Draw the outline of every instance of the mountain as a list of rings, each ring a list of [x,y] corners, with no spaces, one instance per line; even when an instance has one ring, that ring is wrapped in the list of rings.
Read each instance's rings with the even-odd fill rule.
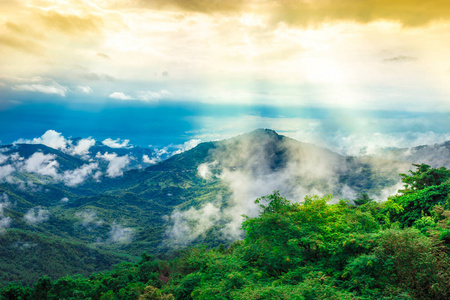
[[[253,202],[256,198],[269,194],[274,190],[279,190],[285,196],[296,201],[301,201],[305,195],[330,193],[339,198],[355,199],[360,193],[365,192],[378,199],[384,199],[398,189],[399,173],[404,172],[410,167],[410,163],[370,157],[347,157],[314,145],[300,142],[278,134],[274,130],[261,129],[226,140],[201,143],[192,149],[175,155],[157,164],[147,167],[111,173],[113,158],[107,165],[95,167],[96,162],[41,145],[19,145],[2,147],[0,159],[0,169],[12,164],[15,171],[0,179],[0,224],[7,224],[0,229],[5,235],[19,229],[24,235],[9,235],[4,247],[12,247],[16,244],[27,243],[36,235],[51,238],[54,247],[60,246],[64,249],[77,248],[76,256],[103,257],[89,261],[91,268],[96,270],[106,268],[122,254],[131,260],[135,259],[143,252],[161,255],[191,245],[200,243],[212,246],[229,242],[242,237],[241,225],[242,215],[255,216],[258,212],[258,206]],[[27,255],[41,264],[49,262],[43,258],[52,255],[54,265],[63,266],[63,256],[49,254],[49,247],[27,247]],[[91,146],[88,157],[103,151],[116,154],[115,158],[143,154],[140,149],[135,152],[120,151],[98,145]],[[7,265],[17,264],[19,270],[26,262],[10,256]],[[41,159],[40,164],[24,167],[34,155]],[[16,274],[13,279],[26,282],[31,275]],[[34,277],[45,273],[35,269]],[[46,244],[41,238],[35,244]],[[78,272],[75,267],[66,272]],[[15,152],[20,159],[14,162]]]
[[[19,159],[25,161],[29,159],[37,153],[41,153],[45,156],[49,155],[54,156],[54,159],[59,163],[57,168],[59,171],[63,171],[77,168],[86,163],[78,157],[64,153],[64,152],[57,150],[41,144],[15,144],[13,145],[6,145],[0,146],[0,154],[10,157],[8,156],[14,155],[14,157],[9,160]]]
[[[405,161],[411,162],[419,164],[424,163],[436,168],[439,167],[443,167],[450,168],[450,141],[431,145],[423,145],[411,148],[401,148],[387,149],[382,153],[386,158]]]

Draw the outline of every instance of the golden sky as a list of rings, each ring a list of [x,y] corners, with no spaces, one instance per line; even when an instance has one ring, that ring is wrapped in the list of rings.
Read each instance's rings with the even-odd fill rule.
[[[13,100],[16,93],[42,94],[68,101],[85,97],[143,102],[180,100],[197,102],[297,106],[351,107],[370,109],[403,109],[425,111],[450,111],[450,62],[448,56],[450,44],[450,1],[388,0],[252,0],[248,1],[238,0],[120,0],[1,0],[0,5],[0,87],[9,98],[2,97],[0,101]]]

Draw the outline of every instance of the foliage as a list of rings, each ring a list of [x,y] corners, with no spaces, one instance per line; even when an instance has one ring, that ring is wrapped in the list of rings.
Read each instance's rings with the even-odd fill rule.
[[[139,262],[125,262],[114,266],[111,270],[94,273],[87,277],[80,275],[63,276],[58,279],[43,277],[30,287],[12,283],[0,289],[0,299],[161,299],[300,299],[450,299],[450,259],[447,248],[450,238],[450,213],[447,202],[450,191],[448,179],[432,174],[443,174],[445,170],[419,166],[419,170],[404,177],[408,190],[380,204],[363,195],[355,207],[345,200],[335,200],[330,196],[308,196],[301,202],[292,202],[281,196],[278,191],[254,201],[261,206],[259,215],[254,218],[245,217],[242,227],[246,233],[245,239],[224,247],[211,248],[199,246],[184,250],[176,256],[162,260],[143,253]]]

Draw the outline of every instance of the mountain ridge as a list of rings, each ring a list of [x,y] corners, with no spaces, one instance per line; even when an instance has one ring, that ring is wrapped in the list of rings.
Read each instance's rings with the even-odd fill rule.
[[[5,207],[0,217],[10,219],[10,225],[2,230],[23,230],[28,234],[39,233],[75,243],[80,243],[99,250],[136,258],[144,251],[158,255],[199,243],[213,246],[222,243],[226,244],[242,235],[239,230],[242,214],[251,216],[257,214],[258,206],[254,204],[254,199],[278,190],[290,198],[299,201],[307,194],[333,194],[341,198],[354,199],[364,192],[382,199],[398,190],[399,171],[409,167],[409,163],[384,160],[374,157],[348,157],[335,153],[330,150],[283,136],[270,129],[260,129],[225,140],[201,143],[195,147],[147,168],[124,171],[122,176],[99,178],[100,182],[91,177],[78,185],[67,186],[64,181],[43,181],[32,173],[21,175],[25,183],[32,181],[33,185],[22,186],[6,181],[0,182],[0,197],[7,199],[2,202]],[[41,150],[53,155],[61,151],[36,145],[25,146],[25,148]],[[36,223],[27,223],[26,214],[31,218]]]

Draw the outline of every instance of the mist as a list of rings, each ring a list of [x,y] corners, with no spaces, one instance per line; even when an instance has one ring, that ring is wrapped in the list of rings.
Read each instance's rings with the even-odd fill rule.
[[[277,135],[273,130],[258,130],[252,133],[243,135],[217,143],[217,147],[211,150],[205,162],[198,165],[197,176],[208,181],[219,181],[227,186],[230,196],[219,197],[197,209],[191,208],[185,211],[176,209],[170,217],[172,225],[168,231],[168,238],[176,244],[186,245],[203,235],[219,223],[224,225],[220,230],[221,236],[230,241],[242,238],[244,233],[240,229],[244,216],[253,217],[258,216],[259,206],[255,204],[255,199],[270,194],[275,190],[279,190],[281,195],[295,202],[302,202],[306,195],[323,195],[331,194],[335,197],[330,201],[336,202],[340,199],[347,199],[351,203],[364,191],[357,185],[351,186],[341,180],[351,175],[360,180],[371,180],[363,176],[378,176],[387,178],[392,184],[386,187],[380,187],[369,191],[370,197],[380,201],[386,200],[388,195],[395,194],[401,186],[399,173],[407,171],[411,164],[402,162],[389,162],[368,156],[356,157],[346,157],[315,145],[299,142],[293,139]]]

